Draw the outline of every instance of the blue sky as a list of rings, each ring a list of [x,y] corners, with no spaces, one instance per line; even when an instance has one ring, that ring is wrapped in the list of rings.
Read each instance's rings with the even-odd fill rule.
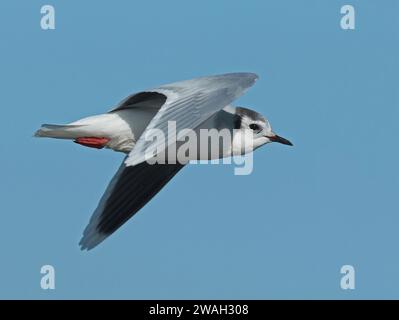
[[[399,298],[398,168],[399,156],[396,139],[398,130],[399,24],[397,17],[399,3],[394,0],[375,1],[339,0],[267,1],[94,1],[7,1],[0,2],[0,71],[2,123],[1,127],[0,242],[2,256],[0,270],[0,298],[24,298],[53,299],[58,298],[209,299],[324,298],[343,299],[366,298]],[[43,123],[65,123],[86,116],[104,112],[130,93],[160,84],[199,76],[237,71],[257,72],[261,80],[236,103],[254,109],[267,116],[276,132],[293,141],[295,148],[275,144],[259,149],[255,154],[254,173],[248,176],[234,176],[232,166],[197,165],[185,168],[146,207],[94,251],[81,252],[77,243],[101,195],[123,158],[121,154],[85,148],[71,142],[31,138],[33,133]],[[340,7],[350,3],[356,8],[356,31],[345,31],[340,28]],[[56,9],[56,30],[40,30],[40,6],[51,3]],[[354,265],[356,272],[356,290],[345,291],[340,288],[340,267],[346,264]],[[52,264],[56,271],[56,289],[45,291],[40,288],[40,266]]]

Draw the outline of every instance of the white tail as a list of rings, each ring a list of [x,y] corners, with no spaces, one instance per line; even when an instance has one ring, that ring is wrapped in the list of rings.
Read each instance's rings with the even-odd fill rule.
[[[78,130],[85,126],[83,125],[61,125],[47,124],[43,124],[40,129],[35,132],[34,136],[37,137],[46,137],[62,139],[74,139],[78,138],[81,134],[81,130]]]

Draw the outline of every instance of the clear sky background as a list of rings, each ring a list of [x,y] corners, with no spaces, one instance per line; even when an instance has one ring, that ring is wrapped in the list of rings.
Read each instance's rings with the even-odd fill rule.
[[[399,298],[399,222],[398,201],[399,179],[398,164],[399,2],[395,0],[211,1],[13,1],[0,1],[1,164],[0,169],[0,298],[106,298],[161,299],[218,298],[230,299],[303,298]],[[107,184],[123,159],[123,155],[104,150],[88,149],[68,141],[32,138],[32,134],[43,123],[66,123],[85,116],[105,112],[128,94],[164,83],[206,75],[239,71],[257,72],[261,79],[236,104],[255,109],[267,116],[276,132],[293,141],[295,148],[274,144],[255,151],[253,175],[236,177],[232,166],[198,165],[185,168],[138,214],[97,248],[89,252],[80,252],[78,241]],[[340,7],[350,3],[356,8],[356,31],[345,31],[340,28]],[[356,272],[356,290],[346,292],[340,288],[340,267],[346,264],[354,265]],[[40,28],[40,7],[45,4],[53,4],[56,11],[56,30],[44,31]],[[45,291],[40,288],[40,267],[45,264],[54,265],[56,272],[56,290]]]

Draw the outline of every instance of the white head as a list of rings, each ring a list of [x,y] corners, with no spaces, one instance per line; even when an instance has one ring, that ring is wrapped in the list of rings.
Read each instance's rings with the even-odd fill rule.
[[[268,120],[260,114],[252,110],[246,108],[240,107],[235,107],[235,128],[244,130],[252,133],[252,139],[253,150],[265,144],[272,142],[276,142],[292,146],[293,144],[288,140],[274,133]]]

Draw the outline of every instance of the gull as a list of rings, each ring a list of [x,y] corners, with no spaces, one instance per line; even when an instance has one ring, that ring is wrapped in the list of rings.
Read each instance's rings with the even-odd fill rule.
[[[222,158],[250,152],[270,142],[277,142],[292,146],[291,142],[274,133],[268,120],[260,114],[247,108],[230,105],[257,81],[258,77],[255,73],[231,73],[227,74],[203,77],[168,84],[133,94],[124,99],[109,112],[84,118],[64,125],[43,124],[34,136],[71,140],[83,146],[100,149],[108,148],[127,155],[107,187],[84,232],[79,244],[82,250],[89,250],[95,247],[120,227],[136,213],[162,189],[188,162],[149,163],[148,154],[164,154],[179,137],[167,132],[168,122],[174,121],[177,133],[187,128],[197,132],[202,129],[229,130],[233,132],[231,141],[214,153],[202,150],[191,159]],[[248,131],[252,132],[251,147],[243,152],[242,145],[236,138]],[[165,139],[151,139],[153,130],[160,130],[165,133]]]

